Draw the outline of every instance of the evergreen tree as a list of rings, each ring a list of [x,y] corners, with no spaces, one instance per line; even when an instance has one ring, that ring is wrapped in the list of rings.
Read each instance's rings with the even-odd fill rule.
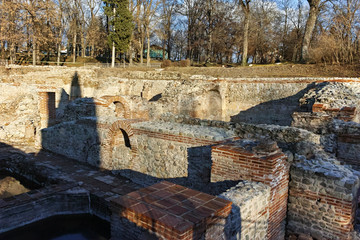
[[[124,53],[128,49],[133,29],[132,16],[128,8],[128,0],[104,0],[105,5],[104,10],[109,19],[109,25],[111,26],[111,30],[108,37],[109,46],[112,47],[114,42],[117,51]]]

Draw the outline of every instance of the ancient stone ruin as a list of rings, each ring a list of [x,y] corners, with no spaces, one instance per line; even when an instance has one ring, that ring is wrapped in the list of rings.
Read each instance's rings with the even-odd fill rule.
[[[32,186],[25,190],[0,199],[0,237],[24,225],[57,215],[86,214],[97,216],[111,224],[111,239],[359,239],[359,219],[358,212],[360,153],[360,78],[219,78],[162,71],[126,71],[108,75],[104,69],[43,67],[33,69],[19,68],[9,69],[2,76],[0,82],[0,171],[6,171],[14,177],[19,176],[31,182]],[[16,181],[4,178],[3,182]]]

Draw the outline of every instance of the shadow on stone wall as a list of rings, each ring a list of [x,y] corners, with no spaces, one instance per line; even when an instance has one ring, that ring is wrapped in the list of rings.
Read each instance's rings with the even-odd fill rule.
[[[100,154],[100,141],[97,126],[96,105],[93,98],[82,98],[81,91],[81,86],[79,80],[79,76],[76,71],[72,78],[70,94],[69,96],[63,88],[57,110],[57,122],[75,121],[70,127],[59,124],[41,130],[41,142],[42,150],[50,150],[55,153],[88,163],[94,166],[100,167],[101,163]]]
[[[292,115],[294,112],[305,111],[311,109],[313,102],[308,105],[308,109],[301,109],[299,106],[299,101],[309,90],[319,86],[315,83],[307,84],[307,87],[296,94],[285,98],[270,101],[259,104],[247,110],[239,112],[238,114],[231,116],[231,122],[243,122],[257,124],[271,124],[285,126],[290,126],[292,121]],[[323,87],[327,84],[325,83],[321,85]]]
[[[211,146],[210,145],[206,146],[189,147],[187,150],[187,176],[181,177],[169,178],[165,178],[157,177],[130,169],[123,169],[115,170],[111,171],[111,172],[128,178],[142,186],[146,187],[154,184],[164,180],[177,184],[213,195],[217,195],[236,185],[240,181],[230,181],[230,180],[215,182],[210,182],[211,168],[212,164],[211,151]],[[136,162],[136,158],[131,160]]]
[[[79,81],[79,76],[76,70],[75,73],[72,79],[70,93],[70,99],[71,101],[82,97],[80,84]]]
[[[70,97],[63,89],[58,107],[64,109],[62,118],[57,120],[64,124],[57,124],[41,130],[41,143],[42,149],[39,154],[45,156],[47,150],[74,159],[87,163],[100,169],[101,168],[100,147],[100,139],[98,129],[98,119],[96,115],[96,105],[93,98],[82,98],[81,93],[81,86],[79,80],[79,76],[76,71],[72,79]],[[216,195],[237,184],[239,181],[225,181],[213,183],[210,182],[211,161],[211,146],[201,146],[188,148],[188,164],[187,168],[188,176],[184,177],[170,178],[158,178],[139,172],[128,169],[113,171],[102,171],[109,174],[116,173],[128,177],[144,186],[148,186],[161,181],[165,180],[204,192],[211,194]],[[49,113],[56,111],[54,104],[47,104]],[[125,138],[124,142],[125,146],[130,147],[129,140]]]

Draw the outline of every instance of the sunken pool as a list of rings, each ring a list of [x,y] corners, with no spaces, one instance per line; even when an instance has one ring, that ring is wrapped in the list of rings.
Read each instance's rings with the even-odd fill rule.
[[[15,173],[10,172],[8,171],[0,170],[0,199],[2,198],[6,198],[21,194],[27,192],[31,190],[37,189],[41,187],[40,185],[30,181],[23,177]]]
[[[49,240],[107,240],[111,238],[110,223],[92,215],[86,214],[80,215],[64,215],[51,217],[4,233],[0,234],[0,240]]]

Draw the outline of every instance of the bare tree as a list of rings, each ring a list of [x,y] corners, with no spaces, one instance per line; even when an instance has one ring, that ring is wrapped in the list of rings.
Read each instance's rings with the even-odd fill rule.
[[[22,37],[22,30],[23,26],[22,24],[21,6],[19,2],[7,0],[1,2],[1,13],[0,36],[0,41],[3,43],[1,48],[2,56],[5,54],[5,47],[6,45],[9,51],[10,63],[13,64],[16,59],[16,46],[20,44],[20,40]]]
[[[334,13],[334,17],[332,19],[332,27],[336,30],[331,33],[338,35],[334,37],[339,41],[339,45],[342,47],[340,51],[341,55],[339,57],[343,63],[352,63],[353,61],[354,55],[356,51],[354,46],[356,44],[354,40],[358,37],[355,34],[356,30],[355,29],[356,20],[359,20],[360,0],[348,0],[344,1],[338,0],[340,1],[332,2],[332,5]]]
[[[99,41],[98,35],[99,37],[101,34],[101,25],[99,19],[97,15],[101,7],[102,0],[86,0],[86,5],[90,14],[87,32],[87,43],[91,46],[90,51],[90,56],[94,58],[95,48],[95,47]]]
[[[57,54],[57,64],[59,67],[60,63],[61,52],[62,42],[62,38],[65,30],[66,20],[66,10],[67,0],[58,0],[57,2],[57,6],[58,12],[57,10],[58,26],[58,30],[56,36]]]
[[[32,42],[33,60],[33,65],[36,65],[37,60],[39,56],[40,47],[46,45],[50,41],[54,39],[52,28],[55,24],[54,19],[56,19],[55,14],[55,9],[53,1],[47,0],[43,1],[39,0],[22,0],[22,6],[25,11],[27,21],[26,24],[26,30],[29,31]],[[46,49],[49,51],[49,48]]]
[[[172,36],[172,28],[174,20],[175,13],[176,1],[174,0],[162,0],[161,3],[161,11],[162,9],[160,28],[158,35],[159,35],[162,41],[163,55],[163,60],[165,57],[165,48],[167,53],[168,59],[172,58],[171,57],[172,44],[171,40]]]
[[[249,31],[250,15],[250,4],[251,0],[243,0],[239,1],[244,14],[243,40],[242,49],[243,47],[242,62],[241,64],[244,66],[247,64],[248,46]]]
[[[143,25],[145,30],[147,42],[147,66],[150,66],[150,36],[152,32],[153,27],[157,25],[158,20],[159,21],[158,17],[156,20],[156,14],[160,1],[158,0],[143,0],[142,2],[143,14],[142,19],[143,17]]]
[[[187,51],[186,58],[190,59],[192,62],[194,59],[195,51],[198,43],[199,35],[200,33],[201,35],[200,24],[199,19],[200,19],[203,13],[203,9],[202,2],[199,0],[182,0],[184,1],[180,4],[179,4],[176,10],[178,13],[186,18],[184,23],[182,23],[186,26],[187,38]]]
[[[323,7],[327,0],[307,0],[309,4],[309,8],[310,6],[308,17],[306,23],[303,39],[301,51],[301,62],[305,63],[309,61],[309,50],[311,38],[315,27],[316,21],[320,12],[321,8]]]

